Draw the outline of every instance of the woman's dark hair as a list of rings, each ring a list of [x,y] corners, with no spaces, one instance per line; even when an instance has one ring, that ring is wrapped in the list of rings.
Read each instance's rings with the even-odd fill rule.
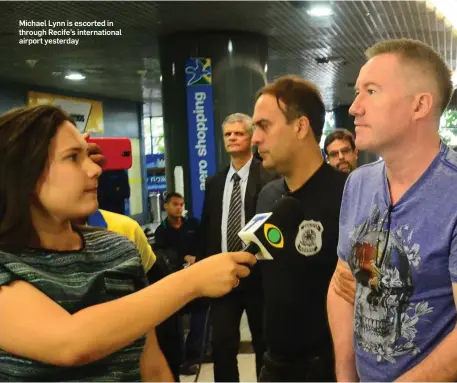
[[[48,163],[50,142],[56,134],[58,127],[70,118],[61,109],[48,105],[37,106],[14,109],[0,116],[0,250],[15,252],[19,252],[33,240],[37,240],[38,236],[32,224],[30,206],[35,193],[37,183],[45,170]]]

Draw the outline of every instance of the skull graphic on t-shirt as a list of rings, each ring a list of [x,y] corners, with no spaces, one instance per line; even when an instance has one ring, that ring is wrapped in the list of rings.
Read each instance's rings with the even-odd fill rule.
[[[411,267],[417,267],[420,261],[419,245],[411,243],[413,234],[407,226],[390,230],[387,224],[389,219],[387,209],[382,215],[375,204],[372,209],[370,217],[354,229],[350,236],[353,244],[349,260],[349,264],[357,282],[354,324],[356,342],[361,349],[376,356],[379,362],[386,360],[395,364],[395,357],[410,353],[416,354],[420,351],[414,342],[416,331],[415,325],[419,321],[419,317],[433,311],[428,306],[427,301],[412,305],[409,300],[413,293],[413,284]]]

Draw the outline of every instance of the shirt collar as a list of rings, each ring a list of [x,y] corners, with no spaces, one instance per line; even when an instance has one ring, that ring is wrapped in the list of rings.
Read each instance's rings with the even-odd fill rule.
[[[252,155],[250,159],[240,170],[236,171],[231,162],[231,164],[229,169],[228,176],[229,180],[231,180],[234,173],[238,173],[241,179],[241,181],[245,181],[248,179],[250,167],[252,162],[252,157],[253,159]]]
[[[164,218],[166,219],[163,219],[161,224],[166,228],[169,227],[171,227],[168,220],[168,217]],[[181,217],[182,219],[182,223],[183,225],[187,222],[188,218],[187,216],[183,216]]]

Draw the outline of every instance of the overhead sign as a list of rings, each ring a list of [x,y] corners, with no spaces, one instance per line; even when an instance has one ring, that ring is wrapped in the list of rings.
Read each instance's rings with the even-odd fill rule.
[[[50,104],[59,107],[67,113],[75,124],[79,131],[83,133],[85,132],[102,133],[104,132],[103,118],[102,103],[99,101],[56,95],[32,91],[28,91],[28,105],[35,105]]]

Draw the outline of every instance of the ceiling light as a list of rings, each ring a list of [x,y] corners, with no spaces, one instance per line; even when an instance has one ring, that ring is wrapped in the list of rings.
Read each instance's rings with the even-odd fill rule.
[[[264,72],[267,73],[268,71],[268,64],[265,64],[264,68]]]
[[[66,79],[76,81],[82,80],[86,78],[85,76],[80,73],[74,72],[72,72],[65,76]]]
[[[231,40],[229,40],[228,45],[228,52],[231,53],[232,53],[233,49],[233,45]]]
[[[35,66],[38,61],[39,60],[35,60],[29,59],[30,60],[25,60],[28,66],[32,68]]]
[[[316,17],[323,17],[332,15],[333,13],[332,9],[328,6],[324,6],[320,5],[312,8],[311,8],[307,11],[308,15]]]
[[[455,70],[452,76],[452,81],[454,85],[454,88],[457,88],[457,70]]]
[[[446,19],[452,24],[453,28],[457,30],[457,1],[441,0],[426,0],[427,7],[431,8],[435,8],[436,12]]]
[[[160,75],[160,82],[162,82],[162,75]]]

